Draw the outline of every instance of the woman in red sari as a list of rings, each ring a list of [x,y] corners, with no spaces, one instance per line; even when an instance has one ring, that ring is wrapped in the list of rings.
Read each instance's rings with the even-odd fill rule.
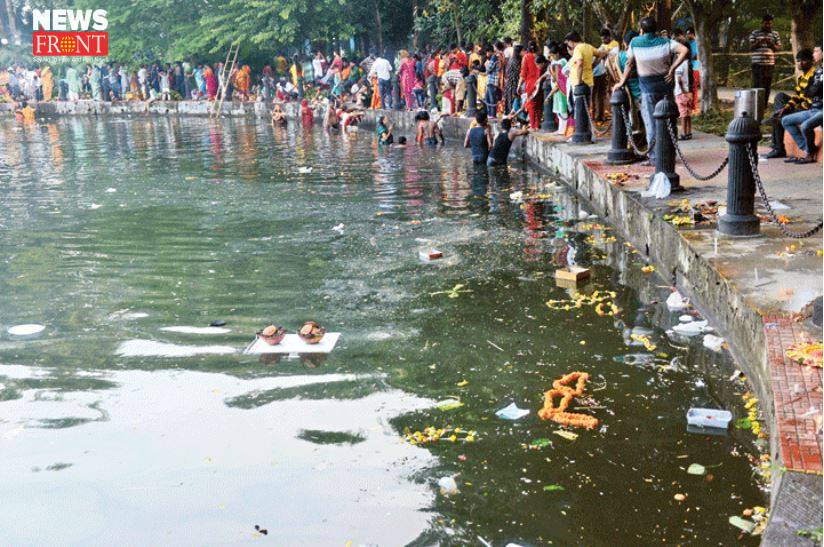
[[[211,67],[206,65],[203,71],[203,75],[206,85],[207,94],[210,101],[215,99],[217,93],[218,87],[217,79]]]
[[[523,54],[521,66],[519,87],[522,82],[526,96],[525,109],[529,115],[530,129],[539,129],[540,125],[541,112],[541,105],[537,104],[538,94],[533,98],[532,97],[541,75],[539,68],[535,61],[535,53],[537,49],[536,43],[531,40],[528,47]]]

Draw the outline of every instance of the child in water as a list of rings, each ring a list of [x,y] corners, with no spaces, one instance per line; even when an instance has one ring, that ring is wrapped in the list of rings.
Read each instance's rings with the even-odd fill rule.
[[[36,110],[27,104],[26,100],[19,103],[19,108],[15,112],[15,120],[26,124],[30,124],[35,122]]]
[[[276,102],[273,110],[271,116],[271,120],[273,125],[280,126],[282,127],[287,125],[287,120],[283,111],[280,103]]]
[[[416,126],[416,143],[421,144],[425,143],[432,146],[437,145],[439,139],[442,144],[445,142],[442,131],[439,124],[441,119],[449,114],[441,113],[433,122],[430,118],[429,111],[423,110],[415,114]]]

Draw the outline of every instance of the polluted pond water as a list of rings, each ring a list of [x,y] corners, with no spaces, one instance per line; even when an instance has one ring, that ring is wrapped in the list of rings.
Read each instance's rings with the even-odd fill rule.
[[[5,506],[0,535],[7,544],[110,544],[114,538],[141,543],[244,543],[264,535],[281,545],[586,544],[756,543],[771,462],[758,451],[767,445],[758,404],[719,341],[704,347],[705,326],[672,328],[701,318],[688,306],[670,310],[671,288],[637,252],[559,186],[516,163],[503,170],[476,169],[461,148],[377,148],[370,130],[347,136],[236,120],[136,118],[104,120],[66,119],[23,128],[0,126],[0,310],[0,439]],[[309,319],[341,335],[331,353],[298,356],[242,353],[258,330],[273,323],[294,333]],[[734,415],[728,430],[687,428],[690,408],[727,409]],[[568,265],[588,269],[588,278],[556,281],[555,270]],[[554,383],[572,372],[587,373],[559,385],[560,398],[544,398]],[[37,333],[12,334],[14,325],[43,325]]]

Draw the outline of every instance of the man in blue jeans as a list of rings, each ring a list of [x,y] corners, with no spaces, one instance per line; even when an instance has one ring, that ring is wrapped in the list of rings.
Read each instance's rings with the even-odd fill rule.
[[[675,69],[688,58],[689,51],[687,47],[674,40],[656,36],[657,24],[653,17],[646,17],[640,20],[640,36],[633,38],[627,51],[627,62],[620,80],[614,87],[614,91],[624,86],[630,75],[633,66],[637,67],[638,79],[641,91],[641,107],[640,111],[646,131],[648,146],[658,137],[655,133],[655,120],[653,115],[656,104],[663,99],[672,96]],[[654,163],[654,149],[649,148],[649,163]]]
[[[817,67],[815,71],[810,84],[805,93],[810,100],[810,108],[793,113],[784,115],[781,119],[781,124],[790,134],[796,143],[807,156],[800,158],[789,158],[784,162],[800,164],[814,163],[816,150],[814,128],[822,126],[822,51],[821,47],[816,47],[813,52],[813,59]]]
[[[391,77],[392,67],[388,60],[381,56],[377,56],[372,64],[366,79],[371,79],[374,75],[377,79],[381,103],[381,106],[384,110],[390,108],[392,103],[391,98]]]

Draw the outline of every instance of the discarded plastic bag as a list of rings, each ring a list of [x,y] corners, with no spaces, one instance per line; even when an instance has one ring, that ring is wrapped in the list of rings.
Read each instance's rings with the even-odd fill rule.
[[[707,331],[712,330],[708,325],[707,321],[694,321],[689,323],[680,323],[672,327],[672,330],[676,333],[685,336],[694,336],[700,334],[702,334]]]
[[[668,178],[664,173],[660,172],[654,175],[650,184],[649,187],[641,192],[641,197],[653,197],[657,199],[662,199],[670,195],[671,191],[671,186]]]
[[[706,334],[703,339],[703,346],[713,351],[718,352],[722,350],[725,342],[723,338],[710,334]]]
[[[515,403],[511,403],[511,404],[504,408],[497,411],[496,414],[499,418],[510,420],[517,420],[529,414],[529,409],[522,409],[518,407]]]
[[[459,493],[459,489],[457,484],[453,477],[449,476],[439,478],[438,484],[441,494],[446,496],[455,494]]]
[[[688,305],[687,299],[676,290],[669,295],[666,301],[667,306],[670,311],[674,311],[681,310],[685,309]]]

